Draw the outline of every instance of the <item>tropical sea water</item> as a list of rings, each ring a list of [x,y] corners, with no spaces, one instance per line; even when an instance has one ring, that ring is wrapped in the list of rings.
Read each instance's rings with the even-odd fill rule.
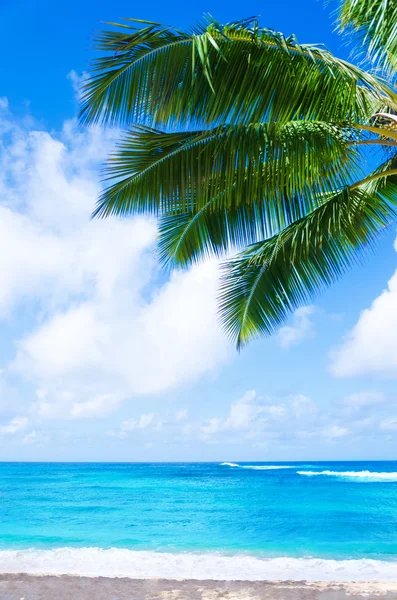
[[[397,462],[299,462],[293,463],[144,463],[0,463],[0,572],[75,573],[89,575],[247,579],[397,580]]]

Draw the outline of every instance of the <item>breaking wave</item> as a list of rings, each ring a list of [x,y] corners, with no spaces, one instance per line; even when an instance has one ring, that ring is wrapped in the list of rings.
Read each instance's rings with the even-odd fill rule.
[[[252,581],[256,580],[359,581],[396,581],[397,562],[367,559],[345,560],[332,560],[316,558],[292,558],[288,557],[266,558],[243,555],[224,555],[217,553],[168,553],[148,551],[136,551],[118,548],[104,549],[95,547],[83,548],[62,547],[57,549],[45,550],[32,549],[26,550],[0,550],[0,573],[24,573],[46,575],[65,575],[141,578],[237,580]]]
[[[322,471],[299,471],[296,473],[300,475],[311,476],[322,476],[341,477],[347,479],[355,479],[363,481],[397,481],[397,472],[375,472],[366,470],[364,471],[337,471],[326,470]]]
[[[225,463],[220,463],[220,466],[226,466],[239,468],[243,469],[260,470],[268,470],[283,469],[287,469],[296,468],[296,466],[294,465],[240,465],[240,464],[224,462]]]

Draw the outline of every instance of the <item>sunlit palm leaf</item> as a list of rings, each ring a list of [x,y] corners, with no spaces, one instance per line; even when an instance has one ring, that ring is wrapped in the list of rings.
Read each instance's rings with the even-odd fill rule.
[[[127,21],[115,30],[102,32],[98,39],[99,50],[109,54],[97,60],[84,87],[81,116],[83,122],[92,123],[102,119],[108,123],[127,124],[138,122],[154,125],[215,124],[221,121],[247,123],[278,120],[284,122],[292,119],[345,120],[365,118],[379,106],[379,97],[389,97],[388,103],[396,99],[384,83],[370,74],[336,57],[318,45],[299,45],[294,37],[284,38],[281,34],[265,28],[258,28],[256,22],[222,26],[214,22],[194,33],[177,31],[158,24],[136,27],[133,21]]]
[[[283,125],[260,123],[252,125],[227,125],[208,130],[183,133],[165,133],[145,127],[136,128],[125,136],[117,151],[110,159],[107,171],[109,177],[117,181],[103,192],[94,214],[98,216],[126,215],[144,211],[157,214],[175,214],[201,211],[204,207],[213,212],[241,205],[256,205],[268,218],[267,231],[277,230],[316,206],[316,196],[350,183],[356,174],[356,152],[347,144],[343,132],[332,124],[297,121]]]
[[[210,256],[220,256],[234,248],[238,248],[269,236],[272,232],[272,220],[267,209],[266,203],[235,206],[228,209],[220,209],[215,212],[211,209],[211,202],[195,213],[183,213],[179,215],[164,216],[159,219],[159,247],[160,261],[164,264],[172,266],[185,266]]]
[[[339,18],[341,30],[353,31],[357,32],[359,45],[357,47],[359,54],[362,47],[367,51],[366,58],[374,63],[383,67],[394,77],[397,70],[397,0],[344,0],[341,5]]]
[[[160,216],[159,245],[161,261],[168,264],[186,265],[210,254],[219,255],[244,246],[249,247],[225,264],[219,312],[228,333],[240,346],[259,333],[271,333],[297,307],[340,276],[356,259],[358,251],[367,245],[394,219],[397,200],[397,165],[393,156],[367,179],[357,168],[357,152],[379,145],[391,153],[397,141],[393,115],[397,110],[396,94],[381,79],[331,55],[324,47],[298,44],[297,40],[258,26],[255,18],[223,26],[211,20],[186,33],[155,23],[128,20],[99,35],[98,48],[105,55],[98,59],[84,87],[81,117],[84,123],[102,122],[130,127],[107,165],[106,176],[110,184],[99,199],[94,215],[104,217],[111,215],[125,216],[143,212]],[[382,3],[389,17],[395,15],[396,5],[388,0],[345,0],[341,15],[341,25],[356,28],[378,64],[392,65],[396,18],[391,25],[379,8]]]
[[[347,189],[336,194],[307,216],[297,221],[269,240],[252,245],[225,264],[221,286],[220,307],[221,319],[229,335],[240,347],[258,334],[270,334],[282,324],[295,308],[309,301],[321,288],[334,282],[357,260],[358,251],[374,241],[377,235],[395,219],[397,203],[397,175],[385,179],[378,179],[353,190]]]

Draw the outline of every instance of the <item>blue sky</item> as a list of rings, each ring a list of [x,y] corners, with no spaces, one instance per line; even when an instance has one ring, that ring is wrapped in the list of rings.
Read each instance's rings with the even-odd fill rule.
[[[93,54],[92,35],[102,21],[114,21],[124,16],[161,21],[181,27],[193,24],[207,11],[222,22],[259,14],[263,25],[298,36],[302,42],[322,42],[339,55],[347,58],[348,50],[333,30],[330,6],[313,0],[267,2],[157,2],[136,6],[123,1],[69,2],[57,7],[51,1],[2,1],[0,11],[1,70],[0,129],[0,370],[0,460],[222,460],[373,459],[396,458],[397,406],[397,289],[395,231],[391,231],[380,241],[377,255],[367,255],[364,262],[310,305],[299,310],[276,337],[254,342],[239,355],[230,346],[216,323],[217,263],[213,261],[169,277],[158,269],[153,250],[155,224],[149,220],[89,222],[89,215],[100,187],[98,169],[114,141],[115,132],[78,129],[76,87]]]

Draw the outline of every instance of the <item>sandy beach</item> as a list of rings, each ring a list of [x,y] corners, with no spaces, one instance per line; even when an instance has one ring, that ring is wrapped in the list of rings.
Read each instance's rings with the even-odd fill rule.
[[[0,578],[0,600],[85,600],[89,599],[102,600],[153,600],[157,599],[168,600],[342,600],[346,598],[353,598],[357,599],[379,597],[389,599],[397,599],[397,582],[379,583],[296,582],[288,581],[259,582],[233,581],[143,579],[63,576],[32,576],[24,574],[11,575],[3,574]]]

